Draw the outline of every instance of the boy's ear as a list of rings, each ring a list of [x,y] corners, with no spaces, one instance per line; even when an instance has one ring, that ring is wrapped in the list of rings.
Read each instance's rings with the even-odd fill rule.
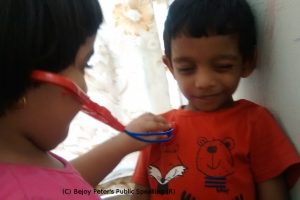
[[[243,69],[241,77],[245,78],[249,76],[254,70],[256,66],[257,62],[257,50],[254,50],[253,57],[250,59],[246,61],[245,62],[242,67],[243,67]]]
[[[255,68],[255,67],[252,63],[252,61],[247,61],[243,64],[242,68],[243,66],[241,77],[244,78],[248,77],[253,71]]]
[[[162,59],[163,63],[167,66],[171,73],[172,73],[174,76],[173,71],[172,63],[168,56],[164,55],[163,55]]]

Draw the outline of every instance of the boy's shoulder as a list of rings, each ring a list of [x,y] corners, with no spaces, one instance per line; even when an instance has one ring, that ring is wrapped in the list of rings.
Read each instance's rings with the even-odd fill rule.
[[[234,108],[232,109],[238,112],[243,113],[246,115],[251,116],[256,116],[262,114],[271,114],[269,110],[265,107],[261,105],[256,103],[249,100],[243,99],[241,99],[237,101],[236,100]]]
[[[254,111],[257,110],[257,111],[268,110],[265,107],[252,101],[244,99],[242,99],[235,101],[235,103],[233,109],[235,108],[237,109],[241,109]]]
[[[227,109],[220,111],[213,112],[207,113],[206,114],[210,115],[214,114],[219,115],[223,115],[240,113],[240,114],[244,113],[245,115],[254,116],[258,115],[261,113],[269,113],[268,109],[265,107],[249,100],[244,99],[240,99],[240,100],[235,101],[233,106]],[[176,109],[172,109],[160,115],[166,118],[174,117],[179,115],[190,116],[195,116],[197,112],[190,111],[184,110],[184,106],[179,107],[181,108]]]

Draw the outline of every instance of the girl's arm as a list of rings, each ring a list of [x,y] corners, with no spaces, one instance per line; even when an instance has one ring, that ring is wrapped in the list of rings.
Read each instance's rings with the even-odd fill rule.
[[[282,175],[277,177],[276,177],[266,181],[258,184],[257,186],[258,196],[258,200],[290,200],[290,199],[287,187]]]
[[[94,148],[88,152],[71,161],[72,165],[76,168],[85,180],[93,186],[96,186],[107,174],[111,172],[114,168],[120,161],[127,154],[141,149],[147,145],[147,143],[141,142],[132,138],[124,133],[120,133],[120,134],[103,143],[98,145]],[[149,114],[145,114],[134,120],[126,126],[126,130],[133,132],[142,132],[163,131],[172,127],[167,123],[165,119],[160,116],[156,116],[148,113]],[[162,136],[151,136],[146,139],[155,139],[162,138]]]

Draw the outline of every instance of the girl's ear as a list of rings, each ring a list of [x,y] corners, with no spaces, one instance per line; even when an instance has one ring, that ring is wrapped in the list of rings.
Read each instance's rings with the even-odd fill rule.
[[[253,53],[253,57],[250,59],[244,62],[242,68],[243,66],[241,77],[245,78],[249,76],[254,70],[256,66],[257,62],[257,50],[255,49]]]
[[[164,63],[165,64],[173,75],[174,76],[173,70],[174,72],[172,65],[172,63],[169,57],[165,55],[162,57],[163,64]]]

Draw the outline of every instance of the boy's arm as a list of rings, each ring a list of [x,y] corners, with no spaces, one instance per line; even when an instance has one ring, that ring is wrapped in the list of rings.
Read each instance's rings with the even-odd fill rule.
[[[263,108],[257,110],[257,116],[253,120],[252,127],[253,133],[250,140],[250,150],[251,166],[254,178],[257,182],[257,190],[258,200],[289,200],[288,190],[295,182],[298,178],[300,173],[299,172],[300,158],[296,149],[270,112]]]
[[[149,188],[139,185],[136,184],[134,188],[134,193],[131,198],[131,200],[150,200],[150,196],[149,193],[145,192],[141,192],[144,191],[149,191]]]
[[[258,184],[257,187],[258,196],[258,200],[288,200],[290,199],[288,191],[287,186],[282,176],[283,175],[276,177],[266,181]]]

